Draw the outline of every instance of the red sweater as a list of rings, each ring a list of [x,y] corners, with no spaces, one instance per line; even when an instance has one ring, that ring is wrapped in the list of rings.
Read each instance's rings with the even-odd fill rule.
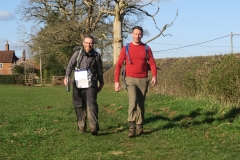
[[[128,77],[141,78],[148,77],[148,72],[147,61],[150,65],[151,71],[153,76],[157,76],[156,64],[151,50],[149,46],[148,49],[148,59],[146,59],[146,49],[144,44],[135,45],[132,43],[130,43],[129,46],[129,55],[132,62],[132,65],[128,60],[128,58],[126,58],[126,47],[124,46],[121,51],[117,62],[115,68],[115,73],[114,80],[115,82],[119,82],[119,78],[122,65],[124,61],[125,59],[126,61],[126,76]]]

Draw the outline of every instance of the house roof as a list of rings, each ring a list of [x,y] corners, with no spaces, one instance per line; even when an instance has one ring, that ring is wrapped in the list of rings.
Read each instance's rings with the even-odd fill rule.
[[[15,52],[14,50],[9,50],[7,51],[0,51],[0,63],[12,63],[17,61],[18,60],[20,59],[16,57]]]

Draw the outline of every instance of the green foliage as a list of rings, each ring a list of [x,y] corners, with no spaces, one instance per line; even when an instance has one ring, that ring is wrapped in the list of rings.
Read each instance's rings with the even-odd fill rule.
[[[158,85],[153,87],[150,84],[149,91],[151,93],[171,95],[181,97],[187,97],[191,98],[196,97],[205,97],[214,99],[219,101],[223,103],[240,103],[239,99],[240,93],[240,82],[239,78],[240,70],[240,54],[232,54],[228,55],[224,55],[201,57],[179,58],[172,58],[156,59],[157,66],[162,69],[158,73]],[[113,82],[114,74],[114,67],[104,74],[104,78],[107,86],[114,86]],[[151,74],[149,71],[149,76],[151,79]],[[122,82],[122,80],[119,81]]]
[[[128,100],[128,96],[126,91],[118,92],[114,92],[112,88],[104,88],[98,95],[100,129],[99,136],[92,136],[89,132],[89,126],[86,134],[79,134],[77,128],[75,112],[72,106],[71,97],[71,93],[65,91],[65,87],[61,86],[55,87],[30,87],[7,85],[0,85],[1,106],[0,119],[0,159],[71,159],[80,159],[84,160],[95,159],[137,159],[141,160],[150,159],[181,159],[179,160],[192,159],[196,160],[211,159],[225,160],[228,159],[239,159],[240,154],[239,151],[240,108],[234,105],[228,106],[224,106],[206,99],[198,100],[192,99],[178,98],[171,96],[152,94],[147,96],[145,112],[144,135],[129,139],[127,136],[128,130],[127,122]]]
[[[24,66],[20,65],[14,65],[12,69],[12,72],[15,74],[24,74]]]
[[[212,69],[207,82],[209,93],[211,95],[215,95],[217,98],[222,99],[229,101],[238,102],[238,101],[240,94],[239,87],[240,79],[239,81],[240,67],[240,60],[239,56],[238,56],[231,54],[230,55],[226,55],[222,61]]]
[[[0,84],[23,84],[24,76],[25,75],[0,75]]]
[[[49,62],[45,63],[46,64],[42,67],[46,70],[50,70],[48,71],[51,72],[51,75],[60,76],[65,75],[65,73],[66,69],[63,67],[66,67],[66,65],[60,63],[53,57],[52,56],[49,60]]]

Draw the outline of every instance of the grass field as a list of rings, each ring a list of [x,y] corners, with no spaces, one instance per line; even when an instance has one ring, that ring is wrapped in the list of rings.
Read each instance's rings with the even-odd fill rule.
[[[126,91],[122,91],[117,93],[110,89],[105,89],[98,94],[100,131],[98,136],[92,136],[89,132],[89,126],[86,134],[79,134],[77,130],[75,111],[72,106],[71,97],[71,92],[66,92],[65,87],[33,87],[6,85],[0,85],[0,159],[32,159],[81,160],[110,160],[121,159],[174,160],[236,160],[240,159],[240,108],[237,106],[224,106],[205,99],[201,100],[170,97],[162,95],[148,95],[146,103],[146,109],[144,130],[145,134],[131,139],[127,137],[128,132],[127,121],[127,107],[128,103]]]

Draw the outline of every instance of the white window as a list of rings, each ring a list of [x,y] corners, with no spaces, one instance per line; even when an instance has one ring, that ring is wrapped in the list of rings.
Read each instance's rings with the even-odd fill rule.
[[[2,69],[3,68],[3,64],[1,62],[0,64],[0,69]]]

